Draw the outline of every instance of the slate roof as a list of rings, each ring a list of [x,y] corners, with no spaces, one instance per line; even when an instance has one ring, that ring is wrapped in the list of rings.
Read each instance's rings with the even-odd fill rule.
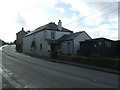
[[[81,42],[84,42],[82,43],[87,42],[91,42],[102,41],[100,40],[105,41],[109,41],[114,42],[116,41],[112,40],[102,37],[99,38],[89,39]]]
[[[53,22],[51,22],[47,24],[37,28],[33,31],[27,34],[26,36],[30,35],[34,33],[36,33],[40,31],[47,30],[52,30],[59,31],[61,30],[58,30],[58,25],[57,25]],[[67,29],[62,27],[62,30],[61,31],[66,32],[74,32]]]
[[[26,34],[28,33],[23,30],[22,30],[20,31],[17,33],[16,32],[17,35],[22,32],[26,33]]]
[[[64,41],[71,40],[78,36],[80,34],[84,32],[85,31],[80,31],[82,32],[78,32],[70,34],[66,35],[68,34],[61,36],[63,37],[59,38],[59,41]]]
[[[94,41],[103,40],[112,41],[114,41],[103,37],[99,37],[101,38],[96,38],[88,40],[85,41]]]

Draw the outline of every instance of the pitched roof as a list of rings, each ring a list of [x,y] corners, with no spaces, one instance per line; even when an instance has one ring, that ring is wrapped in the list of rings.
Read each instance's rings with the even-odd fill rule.
[[[28,33],[23,30],[22,30],[20,31],[17,33],[16,32],[17,35],[22,32],[26,33],[26,34]]]
[[[101,38],[97,38],[91,39],[95,41],[96,40],[103,40],[112,41],[114,41],[103,37],[99,37]]]
[[[27,34],[26,36],[30,35],[34,33],[36,33],[40,31],[47,30],[52,30],[59,31],[61,30],[58,30],[58,25],[57,25],[53,22],[51,22],[47,24],[37,28],[33,31]],[[62,27],[62,30],[61,31],[66,32],[74,32],[67,29]]]
[[[89,39],[81,42],[93,42],[96,41],[94,42],[101,40],[114,42],[114,40],[112,40],[102,37],[99,38]]]
[[[66,35],[68,34],[61,36],[63,37],[59,38],[59,41],[64,41],[71,40],[78,36],[80,34],[84,32],[85,31],[80,31],[82,32],[78,32],[70,34]]]

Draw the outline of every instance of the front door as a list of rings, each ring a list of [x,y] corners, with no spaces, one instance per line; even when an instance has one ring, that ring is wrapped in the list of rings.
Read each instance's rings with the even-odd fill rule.
[[[67,54],[70,55],[71,55],[71,45],[69,41],[67,44]]]
[[[58,52],[58,45],[56,44],[51,44],[51,57],[53,58],[57,58]]]

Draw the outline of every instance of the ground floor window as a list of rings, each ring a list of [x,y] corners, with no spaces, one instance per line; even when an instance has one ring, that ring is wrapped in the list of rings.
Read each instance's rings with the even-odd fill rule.
[[[42,44],[40,44],[40,50],[42,50]]]

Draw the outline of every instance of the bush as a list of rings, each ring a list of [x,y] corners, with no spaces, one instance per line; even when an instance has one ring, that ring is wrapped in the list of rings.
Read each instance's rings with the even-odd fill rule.
[[[111,69],[118,70],[120,71],[120,66],[119,68],[120,64],[120,59],[113,59],[107,58],[101,57],[103,58],[97,57],[90,57],[78,56],[74,56],[61,55],[57,57],[59,58],[57,59],[64,61],[72,62],[77,63],[90,65],[100,67],[107,68]]]

